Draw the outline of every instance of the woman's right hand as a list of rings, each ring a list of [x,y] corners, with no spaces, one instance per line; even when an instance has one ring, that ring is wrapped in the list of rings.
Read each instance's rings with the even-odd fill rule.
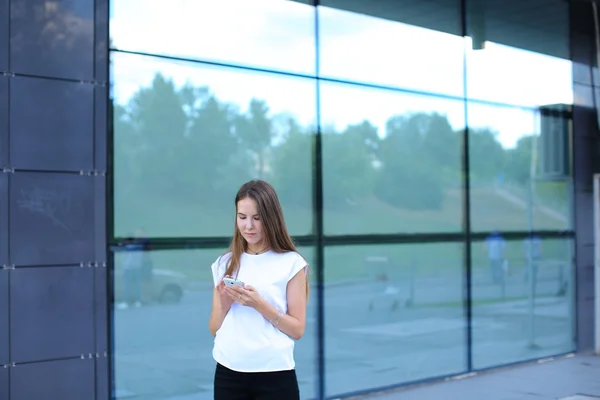
[[[217,288],[219,296],[219,298],[221,306],[223,312],[228,312],[231,307],[233,303],[233,299],[227,293],[225,289],[225,285],[223,280],[222,279]],[[229,276],[224,276],[227,277],[231,277]]]

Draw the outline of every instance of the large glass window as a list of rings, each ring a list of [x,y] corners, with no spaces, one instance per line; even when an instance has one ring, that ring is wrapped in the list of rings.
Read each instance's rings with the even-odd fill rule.
[[[320,62],[320,73],[323,77],[399,87],[424,92],[441,93],[460,97],[464,94],[463,79],[463,41],[460,35],[460,2],[456,0],[439,0],[434,3],[399,0],[381,0],[362,2],[343,0],[325,0],[319,2]]]
[[[111,97],[113,113],[113,203],[115,389],[117,397],[210,399],[213,379],[212,338],[207,328],[211,298],[210,265],[223,250],[234,229],[234,195],[241,183],[257,177],[272,182],[280,197],[290,232],[305,246],[299,250],[312,262],[311,291],[306,333],[296,346],[295,356],[302,399],[319,398],[321,387],[331,397],[479,369],[573,351],[573,335],[571,126],[572,76],[568,47],[568,3],[561,1],[505,0],[368,1],[324,0],[315,8],[308,1],[268,0],[112,0],[111,5]],[[133,264],[145,268],[136,282],[127,271]],[[130,237],[144,238],[142,248],[125,239]],[[327,373],[319,377],[321,362]]]
[[[569,239],[547,239],[534,234],[522,240],[506,240],[501,233],[492,233],[482,242],[473,242],[472,286],[473,368],[483,368],[569,352],[574,350],[573,278],[573,241]]]
[[[212,357],[213,338],[208,329],[208,320],[210,315],[213,285],[210,266],[225,249],[187,250],[144,250],[143,232],[138,230],[136,241],[128,244],[114,253],[114,325],[115,389],[117,398],[166,399],[185,398],[192,395],[195,400],[208,400],[213,398],[213,379],[216,365]],[[310,301],[307,315],[306,340],[299,341],[296,350],[297,373],[303,398],[314,398],[316,385],[316,336],[315,317],[316,302]],[[302,246],[299,251],[310,263],[314,263],[314,249]]]
[[[543,115],[540,110],[520,107],[499,106],[472,102],[468,104],[469,112],[469,136],[471,227],[474,231],[482,232],[499,230],[508,231],[551,230],[559,231],[568,229],[572,226],[571,215],[572,189],[570,175],[553,176],[544,168],[544,158],[558,161],[557,153],[562,152],[567,174],[570,174],[569,140],[570,134],[566,117],[550,117]],[[549,128],[544,118],[552,118],[553,127]]]
[[[469,145],[472,229],[476,231],[512,230],[517,231],[544,230],[563,230],[571,228],[570,138],[569,105],[573,103],[572,80],[572,66],[569,60],[568,31],[568,4],[560,1],[550,1],[542,7],[536,7],[534,2],[517,3],[503,2],[502,8],[494,0],[468,0],[465,17],[468,36],[465,40],[467,88],[467,124],[470,130]]]
[[[338,246],[325,248],[325,278],[327,287],[325,300],[326,330],[327,390],[329,395],[351,392],[371,387],[379,387],[465,371],[466,365],[466,331],[463,289],[463,245],[455,243],[433,244]]]
[[[206,0],[111,0],[111,33],[112,47],[123,51],[136,52],[221,63],[231,63],[311,75],[315,74],[314,28],[314,8],[300,2],[276,0],[254,0],[250,1],[228,0],[211,1]]]
[[[229,236],[234,232],[233,201],[237,188],[248,179],[260,178],[270,180],[279,192],[287,214],[289,229],[294,236],[312,233],[312,140],[315,118],[315,84],[307,79],[207,66],[202,64],[167,61],[145,56],[113,53],[114,149],[115,182],[114,186],[115,236],[127,237],[138,227],[144,227],[149,237]]]
[[[373,89],[357,86],[323,82],[320,87],[323,152],[324,231],[329,234],[409,233],[422,232],[458,232],[462,230],[463,208],[461,161],[464,125],[464,102],[436,97]]]

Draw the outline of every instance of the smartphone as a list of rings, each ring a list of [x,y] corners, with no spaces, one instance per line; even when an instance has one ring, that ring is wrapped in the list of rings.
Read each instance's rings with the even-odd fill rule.
[[[232,278],[224,277],[226,278],[223,278],[224,283],[229,287],[232,287],[237,286],[243,288],[244,288],[244,285],[242,281]]]

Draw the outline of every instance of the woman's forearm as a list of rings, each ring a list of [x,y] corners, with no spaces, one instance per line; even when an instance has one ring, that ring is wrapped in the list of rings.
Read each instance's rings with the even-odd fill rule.
[[[295,340],[299,340],[303,336],[305,329],[305,324],[296,318],[288,314],[281,312],[281,316],[278,322],[277,321],[280,311],[269,303],[264,300],[261,305],[255,309],[265,318],[276,326],[275,327]]]

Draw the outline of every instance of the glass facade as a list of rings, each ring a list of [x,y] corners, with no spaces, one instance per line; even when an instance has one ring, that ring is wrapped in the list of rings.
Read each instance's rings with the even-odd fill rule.
[[[531,0],[350,1],[220,0],[111,0],[112,188],[113,386],[116,398],[167,399],[211,399],[214,365],[208,322],[211,302],[211,263],[225,250],[233,230],[234,196],[240,184],[255,177],[269,180],[279,192],[290,231],[312,264],[312,287],[306,332],[295,352],[302,399],[337,397],[574,351],[573,241],[570,106],[573,102],[567,2],[552,0],[542,6]]]

